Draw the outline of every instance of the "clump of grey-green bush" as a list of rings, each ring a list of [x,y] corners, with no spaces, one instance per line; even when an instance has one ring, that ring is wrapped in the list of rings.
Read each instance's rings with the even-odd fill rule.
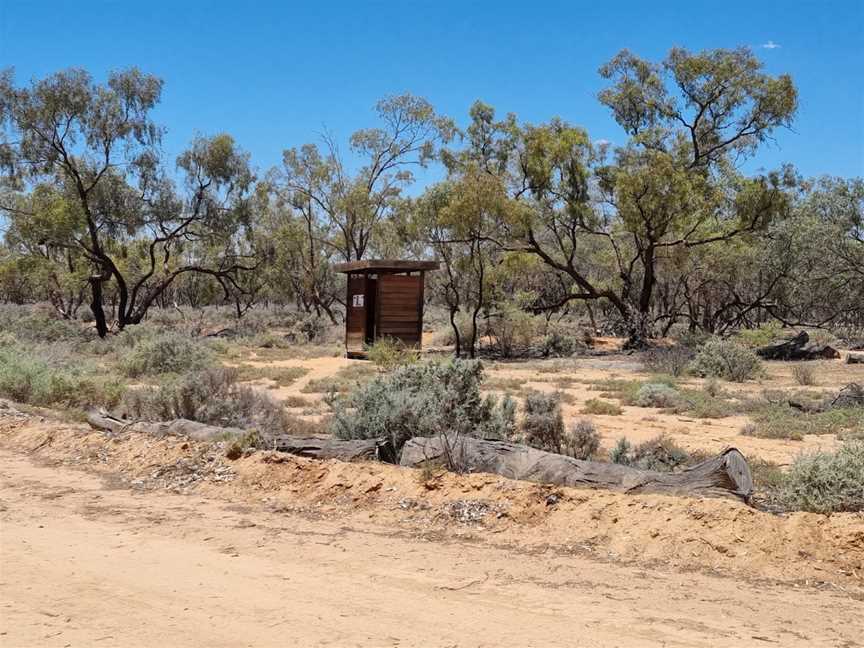
[[[239,383],[237,369],[226,367],[202,370],[162,384],[158,387],[145,387],[128,390],[120,405],[121,413],[127,418],[152,421],[164,421],[182,418],[221,427],[231,427],[257,431],[262,447],[266,447],[272,437],[285,434],[306,435],[320,431],[315,425],[304,421],[288,413],[282,405],[253,387]]]
[[[696,462],[699,457],[693,457],[670,438],[663,435],[654,438],[634,446],[625,438],[621,438],[610,453],[610,460],[614,463],[630,466],[640,469],[664,472],[669,472]]]
[[[672,408],[677,406],[682,400],[681,395],[675,388],[663,383],[646,383],[640,386],[636,394],[635,404],[641,407]]]
[[[0,395],[17,402],[36,406],[82,408],[98,405],[110,406],[117,402],[123,393],[124,386],[117,376],[111,376],[91,362],[73,357],[70,351],[62,344],[31,346],[19,343],[6,336],[0,343]]]
[[[721,378],[734,382],[742,382],[759,376],[762,370],[760,358],[749,348],[730,340],[715,337],[710,339],[700,348],[690,366],[690,370],[698,376]]]
[[[849,441],[833,452],[818,452],[803,454],[795,459],[788,473],[782,480],[777,499],[786,510],[800,510],[821,513],[864,511],[864,441]]]
[[[214,360],[213,351],[205,341],[185,335],[168,332],[147,334],[142,331],[140,335],[124,332],[124,341],[132,347],[122,353],[119,363],[119,369],[125,375],[133,378],[166,374],[178,374],[201,370],[213,364]]]
[[[399,367],[388,374],[378,376],[352,393],[342,397],[330,396],[328,400],[333,411],[331,429],[335,436],[344,439],[363,439],[388,438],[398,452],[410,438],[460,434],[484,438],[504,439],[512,437],[515,415],[515,404],[508,396],[500,402],[492,396],[481,397],[480,388],[483,377],[483,365],[476,361],[452,360],[445,362],[430,361]]]

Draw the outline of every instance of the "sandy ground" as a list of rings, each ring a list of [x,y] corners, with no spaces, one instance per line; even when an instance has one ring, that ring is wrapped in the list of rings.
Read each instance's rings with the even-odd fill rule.
[[[380,525],[319,519],[189,495],[134,493],[113,487],[102,478],[63,467],[41,465],[21,455],[3,451],[0,496],[2,554],[0,642],[4,646],[259,646],[743,646],[773,644],[788,646],[858,646],[864,634],[861,602],[835,591],[726,578],[691,572],[651,570],[553,553],[522,552],[475,543],[421,540]]]

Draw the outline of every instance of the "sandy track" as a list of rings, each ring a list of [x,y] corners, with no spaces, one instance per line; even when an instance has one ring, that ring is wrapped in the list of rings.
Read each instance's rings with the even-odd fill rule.
[[[44,646],[485,646],[518,645],[642,646],[858,645],[864,635],[861,603],[837,592],[722,578],[703,574],[642,569],[557,554],[522,553],[473,543],[433,542],[397,533],[382,525],[315,519],[201,497],[115,489],[99,477],[64,467],[39,464],[20,454],[2,450],[0,496],[0,646]]]

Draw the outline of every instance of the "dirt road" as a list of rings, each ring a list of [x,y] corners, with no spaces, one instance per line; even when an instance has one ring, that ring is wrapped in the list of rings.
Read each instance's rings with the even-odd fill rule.
[[[260,507],[245,507],[199,496],[133,492],[115,487],[96,476],[64,467],[41,465],[17,453],[2,451],[0,499],[0,645],[5,647],[46,646],[505,646],[690,646],[805,645],[856,646],[863,636],[862,603],[838,592],[736,580],[700,574],[650,571],[572,556],[521,553],[487,546],[412,538],[375,525],[340,524]]]

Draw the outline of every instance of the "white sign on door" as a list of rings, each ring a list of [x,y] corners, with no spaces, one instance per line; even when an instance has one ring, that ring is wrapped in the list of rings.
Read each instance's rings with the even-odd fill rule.
[[[356,308],[364,308],[364,294],[357,294],[353,295],[352,306]]]

